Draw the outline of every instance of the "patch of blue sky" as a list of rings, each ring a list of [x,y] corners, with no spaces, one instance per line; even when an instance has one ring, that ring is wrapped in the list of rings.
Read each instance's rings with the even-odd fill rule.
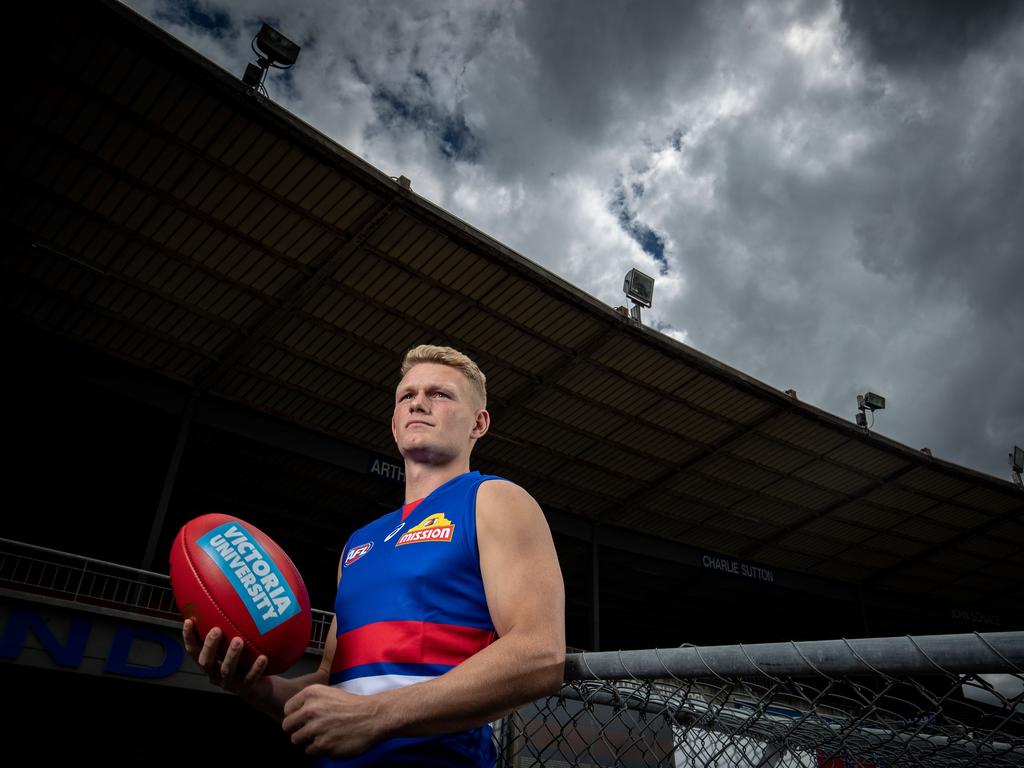
[[[178,24],[203,30],[217,37],[221,37],[230,32],[232,28],[231,18],[228,13],[196,0],[180,0],[182,1],[167,5],[164,10],[156,14],[157,20]]]
[[[387,89],[378,88],[374,90],[373,99],[378,119],[389,128],[411,126],[435,140],[438,151],[448,160],[455,161],[474,162],[479,159],[481,149],[479,140],[467,123],[463,115],[457,112],[451,113],[442,110],[434,104],[425,101],[415,102]]]
[[[686,131],[681,128],[675,130],[672,134],[671,139],[671,143],[674,150],[678,152],[682,152],[682,141]]]
[[[668,263],[665,253],[665,243],[664,238],[648,226],[639,221],[636,215],[632,212],[626,199],[625,189],[620,181],[616,186],[612,199],[610,208],[617,216],[620,227],[649,255],[658,263],[660,276],[668,275]],[[643,189],[641,184],[638,195],[635,183],[633,193],[638,197],[642,195]]]
[[[476,161],[479,157],[480,150],[478,141],[462,115],[451,115],[444,121],[441,136],[441,143],[440,148],[443,155],[452,160]]]

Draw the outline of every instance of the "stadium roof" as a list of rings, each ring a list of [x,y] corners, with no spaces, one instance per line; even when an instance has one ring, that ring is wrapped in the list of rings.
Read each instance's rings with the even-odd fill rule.
[[[1010,484],[868,433],[647,328],[636,328],[610,308],[420,197],[338,145],[123,7],[105,4],[66,4],[17,76],[9,78],[3,217],[7,233],[2,306],[8,318],[66,337],[185,384],[195,392],[226,399],[382,454],[393,452],[388,427],[397,362],[406,348],[421,342],[450,343],[475,357],[488,374],[493,429],[475,453],[478,464],[524,483],[542,504],[597,522],[796,572],[1015,614],[1024,595],[1024,494]]]

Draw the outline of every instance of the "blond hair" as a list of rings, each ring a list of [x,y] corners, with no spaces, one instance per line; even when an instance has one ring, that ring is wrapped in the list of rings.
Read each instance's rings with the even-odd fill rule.
[[[482,407],[486,408],[487,397],[486,392],[486,377],[474,361],[464,354],[450,347],[423,344],[410,349],[406,353],[401,366],[401,374],[403,378],[415,365],[422,363],[432,363],[444,365],[455,368],[461,372],[470,383],[473,391],[478,397]]]

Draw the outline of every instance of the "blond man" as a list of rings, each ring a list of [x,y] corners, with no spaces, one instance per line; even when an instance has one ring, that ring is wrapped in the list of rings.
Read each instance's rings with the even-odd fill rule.
[[[471,359],[450,347],[422,345],[409,350],[403,361],[392,416],[392,433],[405,464],[405,505],[351,534],[339,563],[334,619],[320,669],[309,676],[291,679],[261,674],[267,662],[263,656],[248,670],[237,669],[242,642],[233,638],[223,659],[217,659],[220,630],[212,630],[202,644],[188,621],[184,627],[186,648],[213,680],[281,722],[293,741],[331,766],[414,764],[421,765],[493,765],[495,758],[488,723],[530,701],[559,689],[564,669],[564,589],[550,531],[538,504],[520,487],[501,478],[470,471],[472,449],[490,428],[485,376]]]

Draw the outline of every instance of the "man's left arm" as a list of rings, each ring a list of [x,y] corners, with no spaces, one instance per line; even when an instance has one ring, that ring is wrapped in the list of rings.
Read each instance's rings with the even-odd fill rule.
[[[565,651],[564,618],[564,588],[551,534],[540,507],[521,487],[505,481],[488,481],[480,486],[477,498],[477,534],[481,571],[491,618],[500,638],[437,679],[369,696],[360,696],[326,686],[309,686],[286,703],[283,725],[295,744],[307,743],[307,753],[343,756],[357,754],[386,738],[447,733],[486,724],[533,700],[558,691],[563,680]]]

